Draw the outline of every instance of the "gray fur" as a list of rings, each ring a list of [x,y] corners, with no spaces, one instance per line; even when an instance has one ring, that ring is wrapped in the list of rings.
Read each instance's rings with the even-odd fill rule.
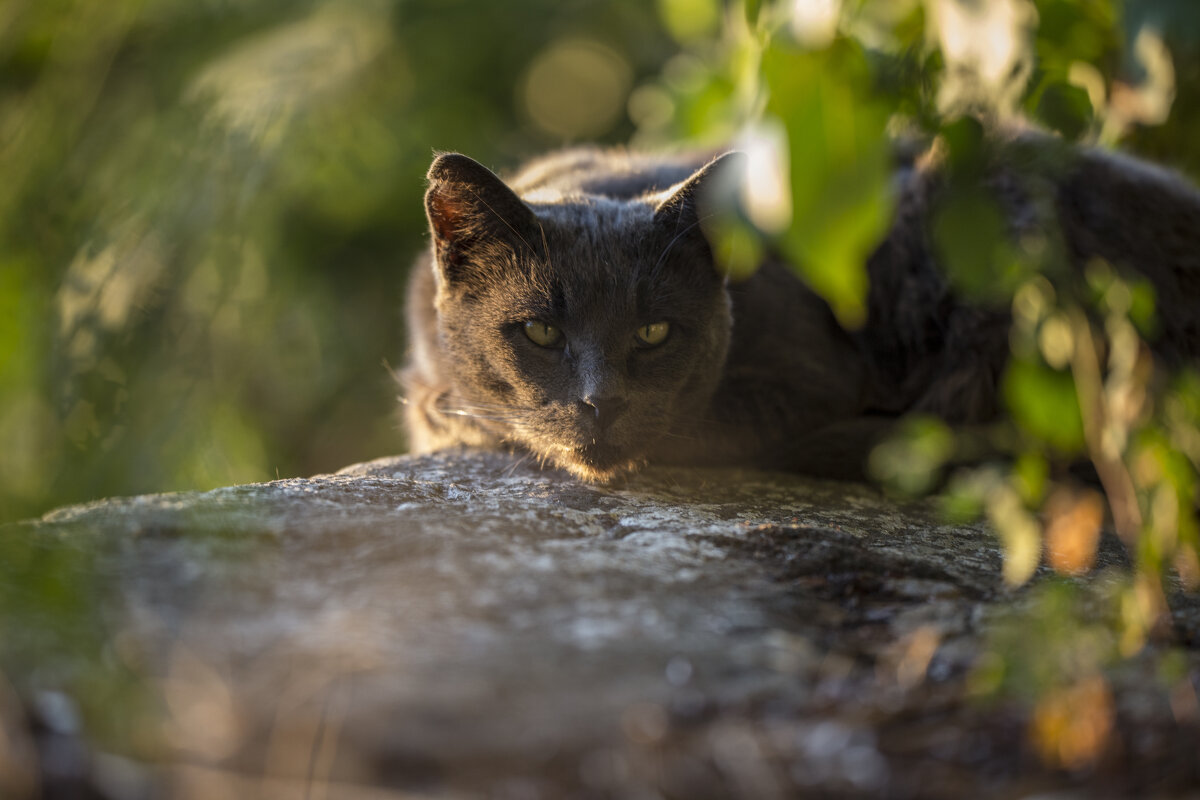
[[[868,452],[900,414],[920,410],[959,424],[988,421],[998,413],[997,387],[1007,354],[1007,310],[974,306],[958,300],[937,265],[929,239],[930,208],[937,202],[944,178],[935,159],[927,158],[902,173],[893,228],[867,264],[871,282],[868,324],[852,335],[840,328],[828,307],[781,262],[771,258],[747,281],[730,286],[718,273],[700,227],[699,197],[724,161],[695,156],[663,157],[578,148],[533,161],[506,183],[464,155],[441,154],[431,167],[426,202],[434,242],[412,275],[409,297],[410,358],[400,377],[406,389],[406,421],[413,451],[426,452],[460,444],[516,448],[589,480],[605,480],[646,462],[779,467],[838,477],[861,476]],[[1095,255],[1149,276],[1159,292],[1164,331],[1160,352],[1191,360],[1200,354],[1196,299],[1200,292],[1200,194],[1170,173],[1110,155],[1088,152],[1068,158],[1060,174],[1046,176],[1069,255],[1078,264]],[[1022,185],[1000,168],[986,179],[1016,231],[1044,223]],[[531,343],[520,328],[525,320],[542,320],[563,329],[566,347],[548,350]],[[672,324],[662,347],[636,348],[634,330],[662,320]]]

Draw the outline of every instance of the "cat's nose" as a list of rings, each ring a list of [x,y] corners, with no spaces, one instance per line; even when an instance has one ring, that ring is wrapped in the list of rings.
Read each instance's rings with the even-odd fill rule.
[[[628,400],[618,396],[603,397],[590,395],[580,401],[588,412],[593,413],[597,430],[606,431],[612,424],[626,409],[628,405]]]

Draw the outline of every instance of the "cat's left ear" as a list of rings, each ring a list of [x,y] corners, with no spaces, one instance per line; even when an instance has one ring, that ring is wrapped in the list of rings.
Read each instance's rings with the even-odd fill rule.
[[[452,284],[464,281],[490,268],[488,254],[494,244],[503,243],[515,252],[525,248],[532,250],[537,223],[534,213],[501,179],[483,165],[464,155],[446,152],[436,158],[428,173],[429,188],[424,199],[441,277]]]
[[[653,221],[658,225],[679,233],[691,228],[697,228],[701,220],[714,208],[719,206],[715,196],[724,191],[732,191],[740,171],[744,169],[746,156],[734,150],[717,157],[695,172],[692,176],[672,190],[670,194],[656,206]]]

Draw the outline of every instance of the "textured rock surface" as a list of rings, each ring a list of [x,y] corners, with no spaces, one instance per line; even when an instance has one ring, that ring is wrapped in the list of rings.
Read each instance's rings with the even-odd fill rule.
[[[1077,776],[1047,772],[1027,750],[1023,721],[1006,710],[964,702],[966,674],[993,611],[1014,598],[1000,583],[1000,552],[984,528],[946,526],[922,506],[897,507],[869,489],[764,473],[656,469],[617,487],[594,487],[496,454],[466,454],[378,460],[332,475],[186,494],[114,500],[54,512],[21,533],[90,542],[102,553],[98,566],[117,588],[110,613],[120,632],[113,649],[148,676],[161,695],[163,721],[152,738],[153,764],[98,755],[91,766],[111,796],[514,797],[792,797],[806,790],[846,796],[1014,796],[1076,784],[1116,792],[1150,787],[1179,792],[1197,778],[1196,728],[1179,723],[1166,695],[1132,664],[1117,691],[1118,715],[1137,735],[1119,737],[1117,767]],[[1181,614],[1184,635],[1197,642],[1196,626]]]

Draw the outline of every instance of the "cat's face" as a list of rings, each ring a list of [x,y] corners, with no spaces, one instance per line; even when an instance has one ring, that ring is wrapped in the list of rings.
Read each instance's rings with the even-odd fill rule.
[[[434,161],[426,200],[436,253],[439,342],[455,390],[442,411],[467,417],[482,428],[588,480],[606,480],[641,463],[652,450],[668,445],[705,412],[723,368],[731,329],[728,297],[697,223],[695,194],[705,178],[704,170],[674,191],[636,201],[592,198],[528,205],[482,166],[460,155],[445,155]]]

